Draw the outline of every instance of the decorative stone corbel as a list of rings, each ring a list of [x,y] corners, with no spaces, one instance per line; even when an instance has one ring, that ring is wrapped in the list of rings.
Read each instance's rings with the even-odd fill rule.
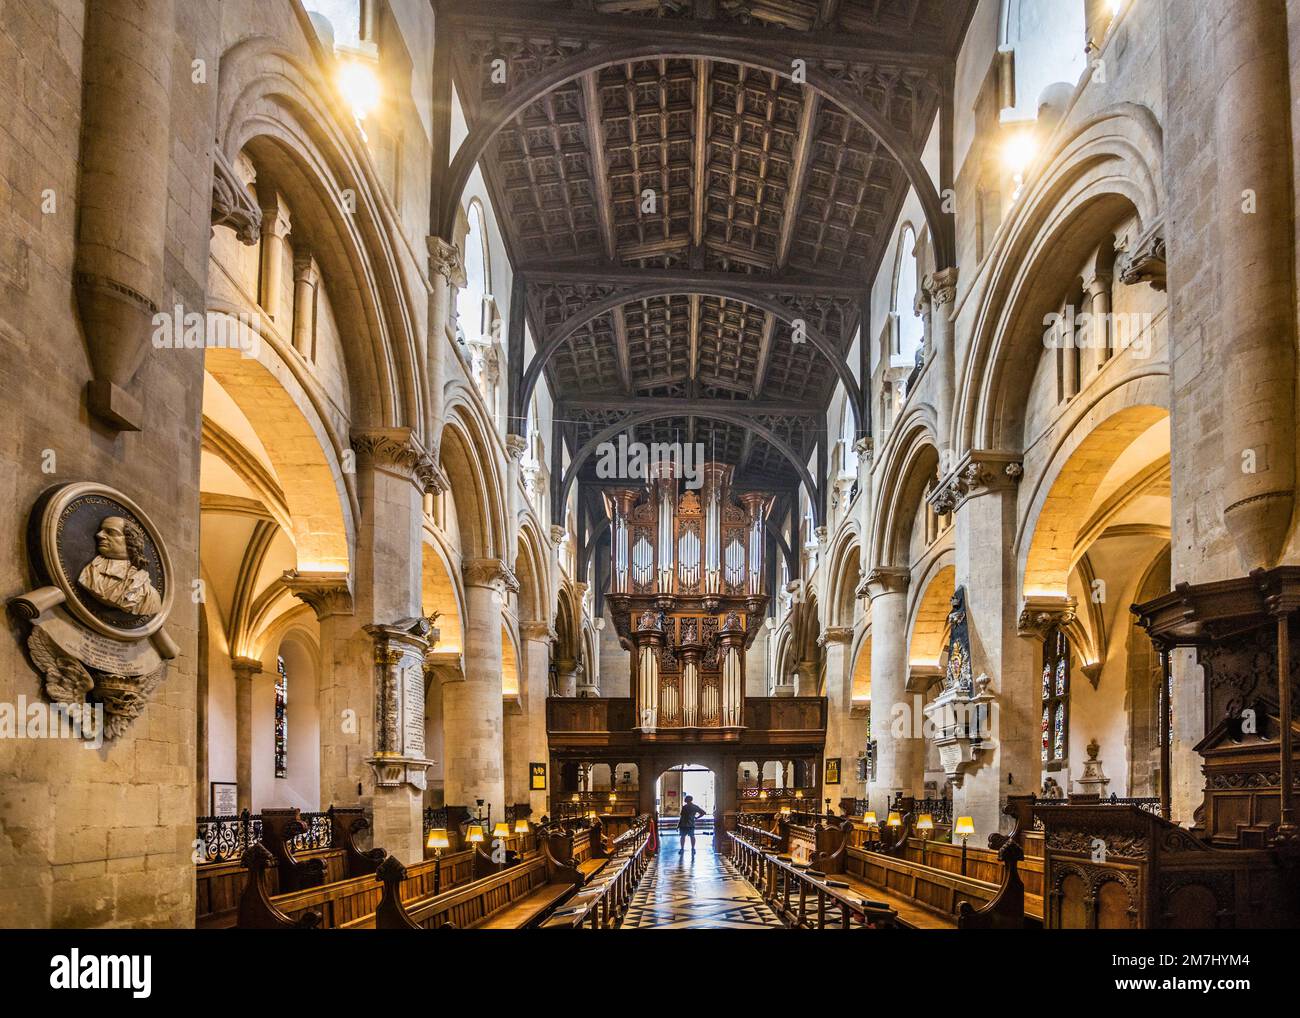
[[[1122,250],[1117,266],[1120,281],[1126,285],[1134,285],[1145,282],[1158,291],[1165,291],[1167,287],[1166,264],[1166,247],[1163,229],[1163,220],[1158,220],[1127,250]]]
[[[259,240],[262,222],[261,208],[252,198],[238,173],[218,146],[214,150],[214,169],[212,189],[211,227],[223,226],[231,228],[240,242],[248,246],[256,246]]]

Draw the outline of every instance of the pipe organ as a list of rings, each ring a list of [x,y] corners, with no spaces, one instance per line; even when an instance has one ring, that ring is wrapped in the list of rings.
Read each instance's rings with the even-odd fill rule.
[[[764,589],[764,529],[775,498],[768,492],[732,492],[732,466],[708,462],[699,490],[686,489],[666,465],[644,488],[608,489],[603,497],[610,520],[612,565],[608,602],[621,642],[632,656],[632,686],[638,728],[647,735],[665,729],[741,729],[744,725],[744,656],[765,614],[768,594]]]

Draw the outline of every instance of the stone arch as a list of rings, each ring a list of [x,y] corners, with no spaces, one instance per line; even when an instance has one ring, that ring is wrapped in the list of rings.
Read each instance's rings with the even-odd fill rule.
[[[308,234],[322,240],[313,248],[343,336],[356,339],[343,344],[352,403],[352,424],[357,427],[409,427],[428,445],[430,420],[425,363],[418,350],[417,294],[407,281],[393,240],[402,234],[393,212],[381,198],[369,157],[359,146],[354,129],[338,120],[321,98],[333,94],[333,87],[314,67],[266,37],[254,37],[235,44],[221,56],[217,90],[217,145],[229,162],[243,150],[262,173],[267,171],[294,205],[296,218]]]
[[[769,429],[741,413],[721,408],[711,409],[707,417],[725,421],[750,430],[776,448],[796,470],[808,493],[817,527],[823,524],[817,487],[807,466],[789,445]],[[677,411],[651,409],[636,412],[596,433],[582,448],[573,459],[565,473],[560,492],[560,504],[567,504],[568,494],[582,466],[601,444],[637,425],[680,415]]]
[[[908,568],[909,546],[915,516],[928,484],[938,474],[939,456],[931,437],[932,432],[922,424],[915,423],[893,449],[877,489],[886,501],[878,507],[873,520],[872,561],[876,567]]]
[[[1027,354],[1040,352],[1047,295],[1063,288],[1077,261],[1065,255],[1094,243],[1102,230],[1134,212],[1143,231],[1154,228],[1163,216],[1162,131],[1151,110],[1136,104],[1121,103],[1101,112],[1064,137],[1047,158],[1003,229],[1001,243],[989,257],[990,272],[964,358],[956,374],[962,385],[957,395],[954,450],[1018,448],[1021,415],[1016,403],[1028,390],[1038,358]]]
[[[644,59],[704,59],[733,63],[789,78],[798,53],[792,50],[789,59],[764,58],[748,48],[719,39],[702,36],[689,45],[625,42],[584,51],[556,64],[503,96],[493,109],[484,115],[462,142],[451,163],[440,218],[441,236],[450,237],[461,195],[490,141],[504,126],[553,89],[608,66]],[[831,70],[805,60],[807,87],[841,108],[843,112],[877,137],[884,149],[898,162],[916,193],[933,236],[937,263],[943,268],[951,265],[955,256],[952,218],[943,212],[937,188],[916,151],[871,104],[840,82]]]
[[[205,352],[205,368],[235,403],[261,441],[276,475],[274,480],[288,514],[287,529],[294,541],[299,571],[344,572],[350,571],[350,549],[355,539],[356,508],[343,480],[339,438],[331,431],[295,375],[273,351],[262,345],[257,358],[246,357],[236,349],[210,349]]]
[[[454,556],[437,537],[426,528],[422,548],[422,610],[427,617],[437,615],[435,625],[440,633],[434,653],[461,653],[464,648],[464,592],[459,570],[453,567]]]
[[[855,624],[857,612],[857,589],[861,580],[861,554],[858,533],[851,527],[845,529],[827,560],[830,565],[827,598],[830,626],[850,628]]]
[[[496,558],[508,562],[506,527],[508,523],[503,486],[498,475],[489,426],[483,422],[476,402],[458,391],[455,396],[449,395],[449,407],[440,445],[440,460],[449,480],[461,539],[462,558]]]
[[[1103,400],[1067,435],[1035,482],[1017,544],[1023,597],[1065,597],[1070,570],[1077,561],[1076,546],[1078,537],[1091,516],[1091,502],[1100,485],[1127,450],[1155,425],[1168,419],[1168,410],[1162,405],[1139,402],[1125,402],[1123,389]],[[1130,391],[1140,393],[1140,386]]]
[[[779,320],[790,323],[800,318],[799,314],[775,299],[760,296],[722,282],[681,282],[657,283],[622,291],[591,304],[567,319],[548,335],[524,370],[515,405],[511,407],[512,420],[520,418],[531,400],[545,365],[572,335],[592,321],[627,304],[650,298],[686,294],[732,299],[770,313]],[[805,321],[805,333],[808,341],[829,363],[849,396],[858,431],[864,429],[861,414],[861,391],[856,378],[830,339]]]
[[[955,587],[955,567],[951,552],[935,558],[916,586],[920,593],[913,600],[908,627],[908,662],[910,667],[937,667],[943,651],[945,634],[948,628],[947,620]]]
[[[552,617],[552,599],[550,595],[550,576],[546,547],[532,521],[527,519],[519,529],[514,570],[520,586],[517,602],[517,613],[521,621],[549,622]]]

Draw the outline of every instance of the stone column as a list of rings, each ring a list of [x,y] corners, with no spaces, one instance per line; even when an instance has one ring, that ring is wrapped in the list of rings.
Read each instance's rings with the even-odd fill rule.
[[[429,442],[435,457],[439,446],[445,406],[444,392],[447,359],[454,356],[448,343],[454,342],[455,318],[455,288],[466,286],[466,276],[461,253],[455,245],[435,236],[427,238],[429,258],[428,276],[431,286],[429,301],[427,358],[429,386],[429,417],[436,429]]]
[[[950,448],[953,441],[951,425],[955,395],[955,346],[954,327],[951,317],[953,311],[957,276],[957,268],[946,268],[927,277],[926,286],[931,306],[931,325],[930,334],[933,345],[933,370],[936,374],[934,396],[936,407],[937,434],[942,448]]]
[[[1244,572],[1277,564],[1293,517],[1296,483],[1296,351],[1293,196],[1288,54],[1287,5],[1280,0],[1247,0],[1217,9],[1215,40],[1215,140],[1218,174],[1218,253],[1222,293],[1232,309],[1222,316],[1223,390],[1225,400],[1237,400],[1234,410],[1223,417],[1224,521],[1237,546]],[[1243,214],[1250,199],[1253,214]]]
[[[254,677],[262,671],[261,662],[254,658],[236,657],[231,660],[235,679],[236,762],[237,802],[239,810],[252,809],[253,756],[252,745],[253,717],[253,689]]]
[[[871,600],[872,636],[872,707],[873,735],[877,743],[876,780],[869,785],[868,795],[871,806],[882,818],[896,792],[918,796],[923,789],[924,746],[921,737],[921,722],[907,689],[908,659],[906,638],[908,571],[898,568],[876,568],[869,571],[862,585]]]
[[[841,783],[851,763],[856,757],[859,747],[850,745],[851,729],[849,714],[851,704],[852,684],[851,651],[854,632],[851,627],[832,627],[825,631],[819,641],[825,653],[827,712],[827,726],[824,758],[839,758],[841,762]]]
[[[554,631],[546,621],[522,622],[520,628],[525,664],[521,676],[526,734],[525,741],[527,748],[525,767],[532,762],[546,762],[548,758],[546,707],[549,678],[549,659],[551,643],[557,638]],[[527,801],[529,801],[535,819],[547,811],[547,791],[533,790],[526,774]],[[555,778],[548,774],[548,784]]]
[[[507,591],[518,591],[518,583],[509,568],[500,559],[468,559],[463,566],[466,604],[464,666],[464,679],[446,683],[443,688],[445,774],[444,795],[447,805],[469,807],[479,798],[492,805],[493,817],[501,817],[505,802],[503,747],[504,725],[502,698],[502,611]]]
[[[284,332],[284,317],[281,313],[281,293],[283,282],[284,239],[289,230],[274,186],[258,183],[258,198],[262,213],[258,303],[264,312]]]
[[[424,493],[445,490],[447,482],[417,436],[408,428],[356,430],[351,437],[356,456],[355,488],[360,507],[351,582],[337,574],[295,573],[285,577],[291,589],[316,610],[321,623],[321,803],[359,804],[372,808],[375,821],[374,843],[408,864],[422,858],[420,813],[425,771],[413,759],[403,762],[400,776],[375,764],[379,754],[389,752],[380,737],[385,720],[376,701],[383,692],[377,679],[390,629],[397,631],[396,642],[404,645],[422,610],[421,535]],[[405,660],[396,666],[403,671],[420,666]],[[353,603],[353,614],[347,614],[348,590]]]
[[[314,611],[319,628],[320,670],[319,680],[321,804],[352,804],[358,800],[358,784],[365,769],[362,755],[357,750],[357,700],[364,697],[367,691],[351,679],[346,651],[349,634],[356,628],[349,575],[341,572],[312,572],[291,570],[284,573],[282,579],[286,587]]]
[[[314,358],[317,314],[317,290],[320,277],[310,250],[303,249],[294,251],[294,298],[293,321],[293,345],[300,355],[309,360]]]
[[[972,815],[979,838],[1000,829],[1000,804],[1005,795],[1035,792],[1039,787],[1040,690],[1034,643],[1021,637],[1018,568],[1015,547],[1017,515],[1017,483],[1023,471],[1018,460],[1006,453],[970,453],[937,490],[931,502],[938,512],[954,512],[957,585],[965,588],[972,675],[977,689],[987,675],[987,692],[993,694],[990,722],[993,749],[983,748],[975,759],[954,778],[954,810],[961,815]]]
[[[1085,293],[1088,299],[1091,319],[1089,334],[1091,343],[1093,370],[1100,370],[1112,355],[1112,333],[1110,328],[1111,294],[1112,278],[1108,275],[1099,273],[1088,280],[1085,285]]]

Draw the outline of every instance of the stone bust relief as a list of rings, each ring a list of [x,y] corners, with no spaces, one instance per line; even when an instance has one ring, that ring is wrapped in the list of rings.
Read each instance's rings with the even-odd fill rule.
[[[120,516],[104,517],[96,536],[96,555],[83,569],[78,578],[78,585],[101,602],[135,615],[145,616],[155,614],[161,610],[162,600],[148,573],[144,557],[145,535],[142,529],[132,521]]]

